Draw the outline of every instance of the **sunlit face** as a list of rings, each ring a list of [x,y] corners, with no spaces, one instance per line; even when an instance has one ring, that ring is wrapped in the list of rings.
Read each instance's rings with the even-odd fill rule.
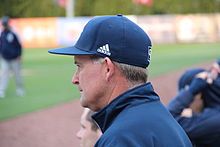
[[[105,72],[102,63],[97,63],[93,61],[90,57],[91,56],[80,55],[82,56],[75,56],[75,63],[77,67],[77,70],[72,79],[72,83],[78,86],[78,90],[80,91],[81,96],[80,100],[81,104],[83,107],[87,107],[94,111],[101,109],[105,98],[105,90],[107,85],[105,81]]]
[[[85,109],[82,116],[81,117],[80,125],[81,125],[80,129],[77,133],[77,135],[76,133],[78,139],[80,139],[80,146],[83,147],[94,147],[94,146],[96,142],[100,136],[101,134],[99,130],[94,131],[91,127],[91,123],[86,119],[86,115],[88,114],[88,109]]]

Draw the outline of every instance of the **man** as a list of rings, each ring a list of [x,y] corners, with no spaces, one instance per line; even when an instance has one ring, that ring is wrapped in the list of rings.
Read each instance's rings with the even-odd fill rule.
[[[187,70],[181,77],[179,81],[179,92],[177,96],[168,104],[168,108],[171,113],[174,117],[184,129],[193,143],[197,147],[219,147],[220,145],[220,85],[220,76],[219,78],[220,70],[219,65],[216,61],[211,68],[212,69],[207,70],[199,68]]]
[[[0,85],[0,98],[4,98],[5,96],[5,92],[7,87],[10,74],[10,70],[12,70],[14,74],[16,81],[16,93],[18,96],[22,96],[24,95],[23,80],[21,74],[21,61],[22,51],[22,47],[16,35],[11,29],[9,25],[9,17],[5,16],[6,17],[3,17],[1,21],[3,28],[3,30],[0,37],[0,47],[1,65],[1,69],[2,71]]]
[[[81,122],[80,120],[81,127],[79,131],[77,133],[77,138],[81,139],[80,140],[80,146],[85,147],[94,147],[95,144],[97,140],[98,140],[102,133],[101,132],[101,131],[95,122],[92,118],[91,116],[95,113],[94,112],[87,108],[85,108],[83,113],[81,117]]]
[[[97,142],[95,146],[105,147],[112,146],[122,147],[123,146],[131,146],[135,147],[139,146],[156,147],[166,146],[173,147],[190,147],[191,143],[184,131],[161,103],[159,97],[154,91],[152,86],[150,83],[146,83],[147,79],[147,68],[150,62],[151,46],[151,41],[147,34],[137,25],[122,15],[115,16],[102,16],[96,17],[88,22],[76,44],[72,47],[51,50],[48,52],[55,54],[74,55],[75,63],[78,69],[72,79],[72,83],[77,86],[81,94],[81,105],[97,112],[96,114],[92,116],[99,126],[103,134]]]

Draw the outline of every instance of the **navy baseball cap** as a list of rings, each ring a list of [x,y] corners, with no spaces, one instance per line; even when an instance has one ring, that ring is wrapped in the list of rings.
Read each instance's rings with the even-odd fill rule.
[[[49,50],[48,52],[53,54],[70,55],[96,55],[102,57],[108,57],[112,60],[117,62],[144,68],[148,67],[150,60],[151,50],[152,44],[150,39],[148,35],[136,24],[127,18],[122,15],[118,15],[114,16],[99,16],[95,17],[88,22],[84,28],[78,40],[74,46]]]

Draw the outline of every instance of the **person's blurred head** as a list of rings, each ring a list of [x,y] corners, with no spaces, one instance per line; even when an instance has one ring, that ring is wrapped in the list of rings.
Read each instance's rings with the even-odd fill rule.
[[[85,147],[94,147],[94,146],[96,142],[102,134],[101,131],[94,120],[93,120],[91,116],[95,113],[94,112],[87,108],[85,108],[83,114],[82,113],[81,117],[80,126],[81,124],[80,130],[76,133],[78,139],[80,139],[80,146]]]
[[[211,75],[213,79],[216,79],[218,75],[219,77],[220,71],[220,59],[217,59],[219,60],[215,60],[217,61],[213,63],[210,69],[210,74],[211,72],[210,76]]]
[[[209,70],[210,72],[210,77],[214,79],[216,79],[212,81],[212,83],[203,94],[205,106],[212,107],[217,107],[215,106],[219,107],[220,105],[220,59],[216,60],[216,62],[214,62]]]
[[[9,27],[9,23],[10,19],[8,16],[3,16],[1,20],[1,23],[4,28],[8,28]]]

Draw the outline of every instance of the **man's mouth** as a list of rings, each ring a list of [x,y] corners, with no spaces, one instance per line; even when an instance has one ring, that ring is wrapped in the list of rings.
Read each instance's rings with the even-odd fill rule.
[[[81,89],[79,89],[79,92],[82,93],[84,91]]]
[[[79,87],[78,86],[78,91],[81,93],[83,90]]]

